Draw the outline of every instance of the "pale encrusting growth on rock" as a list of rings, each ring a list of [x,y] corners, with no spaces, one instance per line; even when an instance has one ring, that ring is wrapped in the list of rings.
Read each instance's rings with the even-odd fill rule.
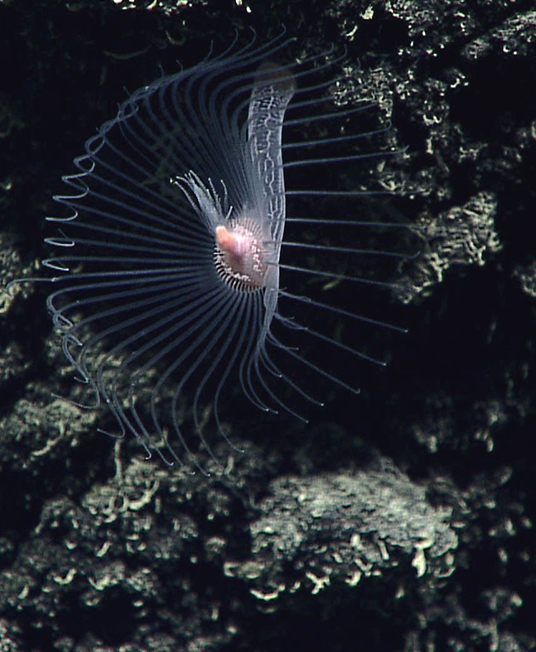
[[[160,79],[132,94],[86,145],[86,153],[75,161],[78,173],[64,177],[70,191],[54,198],[70,210],[66,216],[47,218],[58,226],[60,232],[47,240],[57,251],[43,263],[55,273],[48,305],[66,355],[94,396],[89,407],[107,404],[119,425],[119,434],[134,433],[149,453],[155,449],[166,461],[183,463],[203,443],[210,454],[209,432],[225,437],[223,409],[237,385],[250,402],[265,412],[285,412],[303,420],[302,403],[322,403],[299,378],[314,375],[356,392],[354,377],[345,379],[314,355],[326,343],[344,359],[380,362],[368,349],[357,346],[355,334],[368,327],[398,329],[380,320],[361,315],[358,306],[333,305],[329,292],[344,283],[352,293],[357,285],[376,288],[383,284],[365,275],[356,260],[392,259],[403,255],[380,247],[355,246],[356,226],[363,232],[379,225],[367,214],[360,217],[355,198],[376,193],[339,185],[344,171],[361,161],[386,156],[390,151],[374,151],[367,143],[384,128],[356,129],[354,121],[375,105],[356,96],[345,107],[335,107],[329,96],[342,57],[326,53],[289,65],[293,40],[280,37],[261,47],[252,39],[244,48],[234,44],[221,55],[209,57],[194,67]],[[342,337],[308,320],[310,314],[345,319],[349,324]],[[286,169],[297,185],[285,190]],[[397,224],[383,223],[383,232],[396,231]],[[291,227],[299,239],[286,238],[285,227]],[[287,218],[286,197],[295,202]],[[302,351],[302,340],[312,342]]]

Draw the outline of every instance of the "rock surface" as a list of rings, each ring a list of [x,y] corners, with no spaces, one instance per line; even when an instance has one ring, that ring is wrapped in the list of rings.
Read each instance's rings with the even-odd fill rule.
[[[394,209],[424,229],[427,242],[407,273],[412,290],[392,294],[392,312],[408,323],[410,334],[394,343],[391,367],[363,381],[361,397],[335,396],[308,426],[243,417],[231,430],[246,454],[217,450],[228,462],[224,473],[208,464],[212,477],[177,472],[143,456],[134,442],[99,435],[99,414],[51,397],[51,393],[75,397],[69,368],[53,336],[44,305],[46,287],[22,285],[0,302],[0,651],[18,652],[222,650],[266,652],[284,650],[522,651],[536,648],[535,426],[536,240],[533,226],[536,204],[536,13],[528,0],[452,0],[244,2],[140,0],[78,1],[4,0],[0,5],[0,256],[2,284],[35,272],[43,255],[44,216],[56,210],[50,196],[63,190],[60,180],[95,129],[115,112],[126,93],[169,71],[198,62],[212,43],[220,51],[251,25],[263,39],[278,34],[283,24],[305,50],[344,44],[365,92],[373,92],[393,128],[393,144],[405,152],[386,169],[381,183],[405,190]]]

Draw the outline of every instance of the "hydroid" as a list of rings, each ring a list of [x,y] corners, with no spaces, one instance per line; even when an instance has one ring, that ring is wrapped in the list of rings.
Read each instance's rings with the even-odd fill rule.
[[[369,101],[353,102],[343,108],[335,107],[329,92],[340,60],[331,53],[289,64],[288,52],[295,44],[283,36],[265,45],[237,46],[134,92],[85,146],[85,154],[74,161],[78,172],[63,178],[70,190],[54,199],[70,210],[68,216],[46,218],[57,225],[60,233],[46,240],[56,252],[42,264],[54,272],[49,280],[56,286],[46,301],[65,354],[94,398],[81,407],[109,406],[122,435],[129,432],[139,437],[149,454],[155,450],[168,462],[184,463],[202,445],[211,453],[212,432],[227,439],[222,414],[238,386],[247,400],[266,413],[284,412],[304,421],[304,403],[322,404],[322,397],[311,392],[311,374],[354,392],[357,388],[314,356],[326,344],[349,361],[380,361],[365,348],[356,347],[354,334],[365,327],[401,329],[325,298],[335,286],[380,288],[383,283],[362,273],[362,262],[404,256],[396,251],[355,246],[355,230],[379,226],[374,219],[357,220],[356,199],[371,198],[375,193],[359,188],[341,188],[341,178],[357,164],[372,163],[391,154],[368,145],[384,128],[355,129],[355,122],[375,105]],[[328,319],[345,319],[349,342],[335,334]],[[383,222],[381,230],[389,233],[400,225]],[[296,183],[286,190],[285,175]],[[287,198],[294,211],[287,217]],[[290,226],[294,237],[284,236]]]

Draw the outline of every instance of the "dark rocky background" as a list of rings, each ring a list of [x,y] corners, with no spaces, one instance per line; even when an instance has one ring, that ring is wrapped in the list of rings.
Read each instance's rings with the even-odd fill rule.
[[[428,241],[409,273],[416,291],[391,297],[390,312],[410,327],[410,333],[393,344],[392,365],[380,374],[371,373],[360,397],[331,396],[326,409],[305,426],[244,416],[233,425],[233,436],[248,452],[230,455],[226,474],[188,476],[146,459],[132,441],[116,442],[96,432],[100,416],[51,397],[52,392],[68,395],[73,383],[43,307],[47,287],[22,285],[13,300],[3,293],[0,305],[0,651],[11,652],[234,650],[516,651],[536,649],[536,445],[534,342],[536,319],[536,12],[530,0],[222,1],[61,1],[3,0],[0,4],[0,258],[2,282],[38,273],[37,262],[43,255],[44,216],[55,211],[50,196],[63,190],[60,179],[87,139],[130,92],[161,74],[201,60],[212,41],[217,52],[252,25],[263,40],[278,34],[283,24],[305,49],[346,44],[350,62],[361,61],[360,83],[376,94],[382,111],[393,123],[396,146],[408,148],[390,170],[406,191],[396,209],[427,229]]]

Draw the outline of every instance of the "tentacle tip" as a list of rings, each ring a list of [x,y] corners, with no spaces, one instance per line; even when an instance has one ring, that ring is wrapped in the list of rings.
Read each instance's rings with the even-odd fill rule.
[[[21,282],[18,280],[19,279],[11,281],[7,286],[6,285],[5,291],[10,297],[11,298],[15,298],[16,294],[13,294],[13,287]]]
[[[119,433],[114,434],[103,429],[98,428],[97,431],[98,432],[114,439],[123,439],[125,436],[125,431],[123,430]],[[60,398],[62,397],[57,397]]]

